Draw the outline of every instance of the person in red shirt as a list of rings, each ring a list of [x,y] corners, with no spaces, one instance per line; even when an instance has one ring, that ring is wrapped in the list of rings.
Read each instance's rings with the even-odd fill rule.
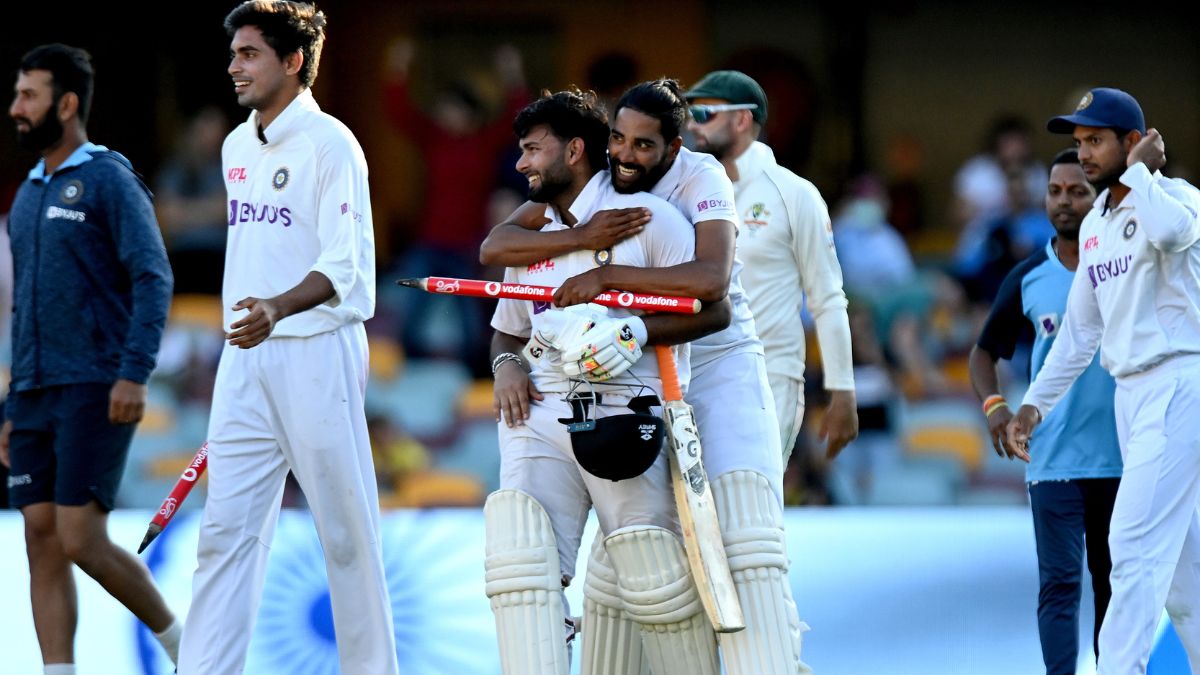
[[[494,56],[496,74],[506,93],[505,109],[492,121],[486,120],[484,106],[470,87],[458,83],[442,89],[428,114],[417,107],[410,98],[409,76],[416,49],[411,40],[400,40],[388,52],[388,76],[384,90],[386,112],[391,124],[421,150],[425,167],[424,198],[416,237],[400,261],[400,272],[405,276],[442,276],[471,278],[478,274],[478,249],[491,221],[487,216],[488,202],[498,182],[502,156],[512,143],[510,121],[529,100],[520,52],[510,45],[502,45]],[[404,347],[411,356],[430,355],[422,333],[432,296],[405,294],[402,318]],[[455,309],[462,323],[461,350],[469,363],[481,359],[486,366],[486,344],[480,337],[486,322],[475,303],[457,303]]]

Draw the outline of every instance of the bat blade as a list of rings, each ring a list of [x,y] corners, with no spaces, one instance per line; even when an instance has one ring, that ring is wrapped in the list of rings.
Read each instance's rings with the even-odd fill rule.
[[[702,464],[702,450],[691,406],[678,400],[663,404],[670,446],[669,455],[674,492],[689,565],[703,605],[715,631],[721,633],[736,632],[745,629],[745,622],[727,560],[712,492]]]

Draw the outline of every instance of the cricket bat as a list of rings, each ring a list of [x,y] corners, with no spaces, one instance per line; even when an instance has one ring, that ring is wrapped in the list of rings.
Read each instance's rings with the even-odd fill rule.
[[[683,399],[673,354],[669,346],[657,346],[656,351],[664,393],[664,415],[670,447],[669,454],[673,487],[689,565],[703,605],[714,630],[719,633],[731,633],[745,629],[745,622],[726,557],[712,491],[702,464],[702,449],[692,408]]]

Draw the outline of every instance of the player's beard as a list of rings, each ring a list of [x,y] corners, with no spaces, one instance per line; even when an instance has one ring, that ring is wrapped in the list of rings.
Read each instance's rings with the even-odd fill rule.
[[[530,185],[528,197],[531,201],[538,203],[549,203],[566,191],[571,186],[571,175],[564,163],[559,162],[538,173],[537,187]]]
[[[1127,155],[1122,154],[1115,166],[1099,175],[1093,180],[1089,180],[1098,193],[1106,189],[1111,188],[1119,183],[1119,179],[1126,169]]]
[[[29,125],[29,131],[17,131],[17,142],[19,146],[25,149],[40,153],[60,142],[63,135],[63,127],[54,112],[57,108],[57,101],[48,109],[40,122],[35,125],[31,120],[24,118],[20,119]]]
[[[1056,226],[1055,229],[1057,236],[1066,241],[1077,242],[1079,238],[1080,226],[1080,222],[1076,221],[1071,224],[1061,227]]]
[[[666,173],[670,165],[664,157],[663,162],[648,169],[640,165],[632,163],[623,164],[610,157],[610,175],[613,188],[619,193],[628,194],[650,191]],[[638,175],[628,184],[619,183],[616,178],[618,167],[623,167],[637,171]]]
[[[732,146],[732,141],[726,138],[721,138],[725,135],[723,131],[708,137],[696,135],[695,139],[695,149],[700,152],[710,154],[720,162],[730,153]]]

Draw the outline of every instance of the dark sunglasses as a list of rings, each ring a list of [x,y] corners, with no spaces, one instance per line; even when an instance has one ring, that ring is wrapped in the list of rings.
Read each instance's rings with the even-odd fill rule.
[[[720,112],[738,110],[750,110],[757,109],[759,105],[752,103],[741,103],[737,104],[716,104],[702,105],[698,104],[689,106],[689,110],[694,121],[698,124],[704,125],[711,120]]]

